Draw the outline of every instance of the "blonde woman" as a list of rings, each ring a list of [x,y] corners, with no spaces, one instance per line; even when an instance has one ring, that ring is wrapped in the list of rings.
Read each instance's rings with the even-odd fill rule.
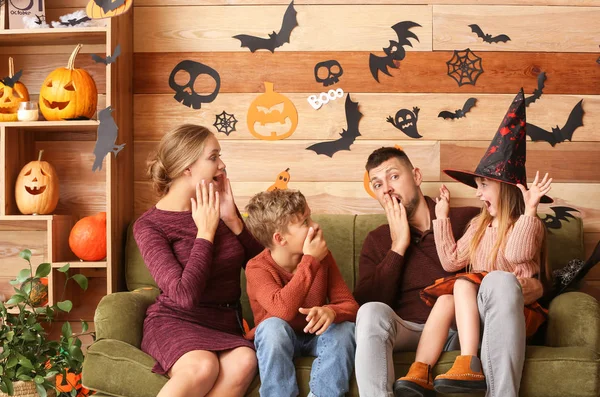
[[[148,173],[161,199],[138,219],[134,226],[134,235],[145,262],[161,291],[157,301],[147,309],[141,349],[157,360],[153,372],[168,375],[170,379],[159,393],[158,397],[199,396],[243,396],[257,372],[257,362],[253,344],[244,338],[240,304],[240,271],[252,257],[264,249],[246,229],[234,202],[230,183],[220,156],[220,146],[214,135],[205,127],[193,125],[183,125],[164,135],[148,165]]]

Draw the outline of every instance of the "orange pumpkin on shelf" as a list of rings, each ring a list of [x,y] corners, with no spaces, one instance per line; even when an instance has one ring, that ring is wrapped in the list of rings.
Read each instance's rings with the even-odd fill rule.
[[[86,9],[86,13],[89,18],[94,19],[100,19],[107,18],[120,15],[128,11],[131,7],[133,3],[133,0],[124,0],[124,4],[121,5],[112,10],[105,12],[101,6],[97,5],[94,0],[90,0],[87,5]],[[105,0],[110,3],[117,3],[118,0]]]
[[[19,81],[12,81],[13,77],[15,76],[13,58],[9,56],[9,74],[8,78],[0,80],[0,122],[18,121],[17,113],[20,103],[29,101],[29,94],[25,85]]]
[[[15,198],[18,209],[23,214],[28,215],[32,214],[37,215],[42,215],[51,214],[55,209],[59,200],[59,179],[55,169],[50,163],[42,160],[43,150],[40,150],[38,160],[29,162],[20,172],[16,180],[15,193]]]
[[[248,128],[252,135],[261,140],[279,140],[287,138],[293,134],[298,124],[298,113],[293,103],[290,99],[283,95],[274,91],[273,87],[273,83],[265,82],[265,92],[254,99],[248,110],[247,119]]]
[[[83,261],[98,261],[106,258],[107,254],[106,223],[106,212],[101,212],[95,215],[82,218],[72,227],[69,237],[69,246],[74,254]]]
[[[58,121],[68,119],[89,119],[93,117],[97,109],[97,102],[98,96],[96,84],[90,74],[85,69],[77,69],[74,65],[76,57],[82,47],[79,43],[71,55],[67,67],[57,68],[48,75],[42,85],[39,97],[39,108],[46,120],[53,121]]]

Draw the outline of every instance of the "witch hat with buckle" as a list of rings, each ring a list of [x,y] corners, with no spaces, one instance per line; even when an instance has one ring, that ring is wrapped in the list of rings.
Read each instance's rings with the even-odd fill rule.
[[[474,188],[478,188],[474,178],[479,177],[495,180],[513,185],[521,184],[527,188],[525,163],[526,159],[526,109],[523,88],[514,98],[491,143],[474,172],[459,170],[443,170],[449,177]],[[541,198],[540,203],[552,203],[553,199],[545,195]]]

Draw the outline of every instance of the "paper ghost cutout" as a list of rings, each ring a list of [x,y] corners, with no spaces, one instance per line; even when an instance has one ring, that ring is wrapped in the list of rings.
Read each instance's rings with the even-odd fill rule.
[[[318,143],[310,146],[305,149],[312,150],[316,153],[325,155],[331,157],[340,150],[345,150],[349,151],[356,138],[361,135],[358,128],[359,122],[363,115],[358,109],[358,102],[353,102],[350,97],[349,92],[346,98],[345,107],[345,111],[347,126],[347,130],[344,129],[337,140]]]
[[[413,107],[413,111],[406,109],[402,109],[398,110],[396,114],[394,119],[390,116],[387,117],[386,121],[390,123],[395,127],[411,138],[422,138],[417,129],[418,114],[420,109],[417,107]]]
[[[285,43],[290,43],[291,30],[298,25],[296,17],[297,13],[293,6],[293,0],[289,5],[284,15],[280,31],[276,33],[275,31],[269,34],[269,38],[265,39],[260,37],[242,34],[234,36],[232,37],[241,41],[241,47],[248,47],[252,53],[259,49],[265,49],[270,51],[273,53],[276,48],[280,47]]]
[[[112,55],[106,56],[106,58],[103,57],[96,54],[92,54],[91,56],[94,61],[98,63],[102,63],[106,65],[116,62],[117,57],[121,54],[121,52],[120,45],[117,45]]]
[[[438,118],[439,117],[446,119],[456,119],[465,117],[467,112],[471,111],[471,108],[475,106],[477,99],[472,97],[472,98],[467,99],[462,109],[458,109],[454,112],[447,111],[443,111],[438,114]]]
[[[125,144],[116,145],[115,143],[118,136],[118,128],[112,116],[113,108],[109,106],[99,112],[99,119],[100,123],[97,130],[97,140],[93,152],[95,156],[95,160],[93,164],[92,171],[96,171],[96,169],[102,170],[102,164],[103,160],[108,153],[113,152],[116,156],[124,148]]]
[[[412,47],[412,43],[408,39],[413,38],[419,41],[418,37],[408,29],[415,27],[421,27],[421,25],[411,21],[403,21],[392,26],[392,29],[397,33],[398,41],[390,40],[390,45],[386,48],[382,48],[386,55],[382,57],[374,55],[372,52],[369,58],[369,67],[372,75],[377,82],[379,82],[378,72],[382,72],[391,77],[391,75],[387,68],[399,68],[394,61],[400,61],[404,59],[405,55],[404,44]]]
[[[483,39],[483,41],[487,43],[491,43],[506,42],[511,40],[509,36],[502,34],[495,36],[491,37],[493,36],[490,34],[485,34],[480,27],[476,24],[472,24],[468,26],[471,28],[472,32],[476,33],[478,37]]]
[[[220,76],[217,71],[210,67],[201,63],[189,60],[185,60],[178,63],[171,73],[169,79],[169,85],[176,93],[173,97],[185,106],[200,110],[202,103],[210,103],[216,98],[220,88]],[[213,92],[208,95],[200,95],[194,91],[194,84],[197,78],[203,74],[207,74],[215,80],[216,86]],[[189,74],[190,78],[187,84],[181,86],[175,82],[175,75],[182,70]]]
[[[565,125],[561,128],[557,127],[552,129],[552,132],[540,128],[533,124],[527,123],[526,130],[527,135],[531,137],[532,141],[545,141],[549,143],[554,147],[558,143],[568,140],[571,141],[573,133],[578,127],[583,126],[583,117],[584,113],[582,105],[583,99],[577,103],[572,110]]]

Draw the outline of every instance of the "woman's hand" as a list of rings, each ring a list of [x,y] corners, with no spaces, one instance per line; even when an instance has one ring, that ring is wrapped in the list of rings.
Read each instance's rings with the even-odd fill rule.
[[[444,219],[449,217],[449,212],[450,204],[449,206],[450,198],[450,193],[446,186],[442,184],[440,188],[440,198],[436,197],[435,200],[436,204],[435,209],[436,219]]]
[[[517,184],[517,187],[521,190],[523,197],[525,205],[525,215],[532,216],[537,216],[537,208],[542,197],[550,191],[551,187],[552,178],[548,178],[548,173],[546,173],[543,179],[539,182],[539,171],[536,171],[536,175],[528,191],[522,184]]]
[[[223,182],[222,193],[220,199],[220,217],[233,233],[237,235],[241,233],[243,229],[243,222],[239,217],[236,208],[229,178],[224,177]]]
[[[207,188],[205,180],[202,180],[202,182],[196,185],[196,199],[191,198],[192,216],[198,230],[197,233],[197,238],[203,238],[213,243],[215,233],[219,222],[220,214],[220,204],[219,193],[215,191],[213,183],[210,183]]]

